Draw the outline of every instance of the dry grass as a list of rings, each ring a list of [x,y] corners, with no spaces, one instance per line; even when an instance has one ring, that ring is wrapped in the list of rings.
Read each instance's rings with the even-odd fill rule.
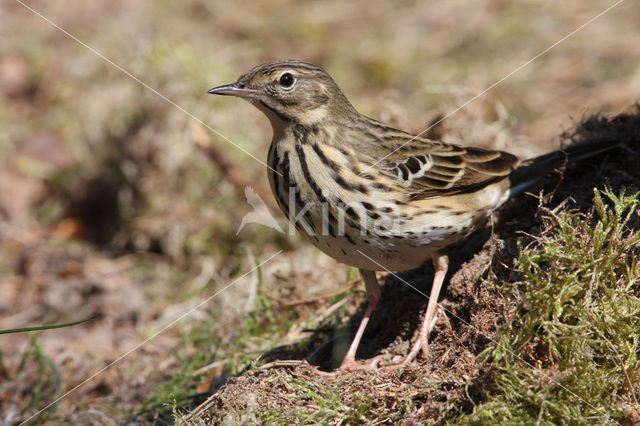
[[[335,291],[351,281],[351,272],[298,240],[254,225],[235,235],[242,216],[251,210],[238,188],[195,144],[204,133],[266,200],[264,167],[15,2],[0,5],[0,246],[0,329],[76,320],[101,311],[103,319],[70,329],[2,337],[0,367],[0,422],[12,424],[25,419],[253,267],[282,248],[286,252],[235,285],[58,403],[42,420],[110,424],[154,403],[168,403],[206,388],[219,369],[239,373],[257,354],[270,351],[266,359],[299,358],[314,354],[313,362],[328,368],[340,355],[341,342],[361,314],[362,290]],[[381,2],[224,2],[75,2],[58,0],[27,3],[261,160],[265,158],[270,129],[264,117],[244,103],[206,96],[208,88],[229,81],[256,63],[283,58],[300,58],[324,65],[362,112],[410,131],[420,131],[612,4],[606,1],[449,1],[397,4]],[[500,401],[500,388],[467,396],[467,386],[482,377],[477,356],[520,302],[504,295],[501,288],[479,283],[482,276],[498,284],[522,279],[513,269],[518,231],[537,236],[545,229],[535,199],[525,197],[505,209],[488,244],[489,229],[453,249],[452,275],[445,296],[454,315],[438,324],[431,357],[395,377],[355,376],[324,382],[327,397],[318,401],[319,386],[304,368],[251,370],[230,381],[214,398],[238,419],[278,422],[293,421],[460,420],[460,415],[484,415],[470,401]],[[627,1],[461,110],[434,130],[448,140],[507,149],[526,157],[557,148],[562,140],[556,135],[574,127],[576,119],[594,112],[619,113],[635,102],[640,90],[638,4]],[[424,301],[391,277],[359,357],[404,353]],[[638,188],[637,147],[569,172],[546,207],[552,209],[570,195],[584,214],[592,203],[592,187],[604,188],[606,175],[616,195],[622,185]],[[250,381],[258,402],[284,388],[292,397],[258,411],[249,399],[234,397]],[[427,268],[401,275],[424,291],[432,272]],[[307,401],[322,408],[310,413],[302,408]],[[593,120],[590,125],[611,129],[610,122]],[[211,369],[194,376],[192,372],[213,363]]]

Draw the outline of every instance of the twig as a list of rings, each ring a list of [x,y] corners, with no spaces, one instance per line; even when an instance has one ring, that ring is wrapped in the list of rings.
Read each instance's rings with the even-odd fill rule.
[[[305,360],[277,360],[270,362],[258,367],[258,370],[264,370],[273,368],[286,367],[294,367],[306,364],[308,365],[308,362]]]
[[[194,123],[190,127],[190,134],[196,146],[204,152],[218,167],[223,174],[234,187],[239,196],[244,197],[246,187],[252,187],[260,197],[270,203],[271,207],[275,207],[270,195],[270,191],[255,182],[245,178],[242,169],[230,161],[219,147],[214,144],[208,134],[201,125]]]
[[[317,302],[325,300],[332,297],[343,293],[351,289],[356,284],[361,281],[361,278],[356,278],[348,283],[344,286],[337,290],[309,299],[305,299],[287,302],[282,305],[285,307],[290,307],[299,305],[304,304],[308,304]]]

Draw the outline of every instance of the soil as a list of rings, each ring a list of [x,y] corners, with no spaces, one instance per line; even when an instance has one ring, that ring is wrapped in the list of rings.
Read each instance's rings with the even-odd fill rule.
[[[69,322],[89,318],[93,320],[69,328],[0,335],[0,424],[99,424],[172,422],[173,398],[163,395],[163,405],[138,414],[146,402],[190,360],[205,353],[206,379],[192,378],[188,392],[193,397],[176,402],[178,412],[192,422],[254,423],[311,409],[331,423],[331,407],[318,407],[312,392],[323,391],[341,406],[369,406],[343,422],[396,423],[445,422],[483,397],[483,363],[477,358],[515,307],[504,296],[504,286],[520,279],[512,267],[518,240],[527,246],[540,231],[546,208],[592,209],[593,187],[640,187],[637,112],[640,5],[626,1],[515,73],[517,68],[607,8],[611,2],[506,2],[499,0],[391,3],[380,1],[295,3],[285,0],[225,2],[91,1],[54,0],[47,2],[5,2],[0,5],[0,325],[0,330]],[[250,226],[237,233],[241,218],[251,210],[244,197],[247,183],[271,206],[265,169],[253,159],[265,159],[271,130],[263,115],[245,103],[207,97],[208,88],[231,81],[255,64],[292,56],[325,66],[359,110],[386,123],[416,133],[445,118],[427,134],[451,142],[505,149],[526,158],[559,148],[562,142],[606,136],[630,141],[627,146],[548,177],[538,188],[511,201],[480,232],[449,248],[450,266],[428,355],[395,372],[318,374],[310,365],[331,372],[340,361],[364,311],[365,292],[347,269],[297,238]],[[434,269],[428,264],[395,277],[380,273],[382,296],[356,357],[363,362],[381,354],[387,363],[407,352],[425,307]],[[255,314],[261,290],[277,315],[296,314],[287,333],[245,343],[245,353],[229,354],[248,319]],[[195,328],[211,323],[211,339],[188,342]],[[611,120],[591,115],[597,112],[609,117],[626,111],[632,115]],[[250,357],[254,362],[230,365]],[[60,27],[56,28],[24,4]],[[251,269],[269,259],[258,272]],[[77,43],[60,28],[87,45]]]

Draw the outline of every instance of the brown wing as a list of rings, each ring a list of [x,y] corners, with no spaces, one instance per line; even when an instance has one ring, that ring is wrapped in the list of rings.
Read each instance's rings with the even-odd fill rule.
[[[380,167],[390,174],[397,176],[401,181],[402,185],[408,188],[412,198],[419,199],[458,193],[476,189],[504,178],[518,165],[519,159],[515,156],[506,152],[470,147],[464,147],[422,139],[416,139],[402,149],[395,152],[381,162]]]

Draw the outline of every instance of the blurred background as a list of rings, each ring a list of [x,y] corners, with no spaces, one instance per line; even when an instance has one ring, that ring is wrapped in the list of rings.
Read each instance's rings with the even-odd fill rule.
[[[501,82],[437,126],[434,133],[448,141],[505,149],[527,158],[560,147],[559,135],[586,114],[623,112],[636,102],[640,89],[640,3],[626,0],[518,71],[508,75],[615,3],[603,0],[506,0],[368,1],[134,1],[90,1],[49,0],[0,3],[0,329],[73,321],[101,312],[102,319],[69,329],[0,336],[0,423],[22,421],[230,283],[236,284],[58,403],[54,415],[72,421],[120,420],[164,391],[193,393],[207,371],[234,370],[273,345],[300,339],[304,325],[318,307],[285,308],[285,304],[332,292],[354,279],[353,271],[329,259],[301,240],[259,225],[248,225],[236,236],[242,217],[253,210],[243,195],[247,185],[272,206],[264,166],[237,147],[264,161],[272,132],[266,118],[245,101],[207,95],[208,88],[231,82],[257,64],[282,59],[302,59],[325,67],[360,112],[410,132],[420,132],[497,82]],[[277,314],[268,338],[255,336],[256,311]],[[280,250],[284,251],[254,273],[242,275]],[[195,367],[214,366],[193,376]]]

